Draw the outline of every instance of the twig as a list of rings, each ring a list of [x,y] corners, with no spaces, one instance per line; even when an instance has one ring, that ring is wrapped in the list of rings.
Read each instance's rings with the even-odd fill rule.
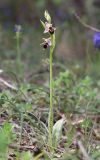
[[[91,30],[96,32],[100,32],[100,30],[87,24],[81,20],[81,19],[76,13],[74,14],[78,21],[85,27]]]
[[[6,81],[4,79],[0,78],[0,83],[2,83],[8,87],[9,88],[16,91],[18,90],[16,87],[10,84]]]
[[[34,151],[35,147],[33,144],[33,146],[29,146],[25,145],[26,146],[20,146],[20,148],[18,149],[23,150],[30,150]],[[17,150],[18,146],[16,145],[11,144],[10,143],[9,148]]]
[[[84,147],[81,141],[78,141],[78,144],[79,148],[85,159],[86,160],[92,160],[89,156]]]

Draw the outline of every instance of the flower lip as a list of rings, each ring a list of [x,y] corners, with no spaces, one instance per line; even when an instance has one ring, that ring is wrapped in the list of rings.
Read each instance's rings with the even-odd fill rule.
[[[95,47],[96,48],[100,49],[100,32],[96,32],[93,37],[93,43]]]
[[[48,44],[46,42],[44,45],[43,43],[43,47],[45,50],[48,46]]]
[[[49,28],[49,33],[52,34],[54,34],[55,29],[52,27]]]

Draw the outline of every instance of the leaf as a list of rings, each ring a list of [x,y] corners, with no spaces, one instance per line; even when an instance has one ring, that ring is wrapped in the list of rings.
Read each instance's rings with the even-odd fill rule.
[[[2,129],[0,129],[0,156],[3,156],[7,154],[8,146],[12,141],[13,143],[13,134],[12,130],[13,128],[11,124],[7,122],[3,124],[5,125],[2,126]]]
[[[100,152],[98,151],[94,151],[93,155],[92,156],[93,159],[99,160],[100,154]]]
[[[22,154],[22,158],[21,156],[22,160],[32,160],[33,158],[32,159],[32,155],[29,151],[27,152],[23,152]]]
[[[56,147],[57,147],[58,141],[60,140],[62,133],[62,128],[64,123],[64,119],[63,118],[59,120],[54,124],[53,129],[52,135],[53,139],[53,144],[54,142],[53,146]]]
[[[45,17],[48,22],[51,23],[51,17],[47,10],[46,10],[44,14]]]
[[[45,24],[41,19],[40,21],[41,23],[44,28],[45,28]]]

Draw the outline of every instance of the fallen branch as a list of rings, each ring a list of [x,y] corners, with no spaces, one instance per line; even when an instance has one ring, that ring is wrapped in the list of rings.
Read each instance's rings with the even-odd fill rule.
[[[35,146],[34,145],[32,146],[25,146],[27,145],[23,146],[24,145],[20,146],[19,148],[19,146],[10,144],[9,147],[10,148],[16,150],[18,149],[18,146],[20,151],[21,149],[21,151],[24,150],[24,151],[29,150],[34,151],[35,150]]]
[[[78,141],[78,146],[85,159],[86,160],[92,160],[89,156],[84,147],[81,141]]]
[[[81,20],[81,19],[76,13],[74,14],[77,20],[85,27],[91,30],[96,32],[100,32],[100,30],[87,24]]]
[[[4,79],[0,78],[0,83],[2,83],[9,88],[16,91],[18,90],[18,88],[10,84],[6,81]]]

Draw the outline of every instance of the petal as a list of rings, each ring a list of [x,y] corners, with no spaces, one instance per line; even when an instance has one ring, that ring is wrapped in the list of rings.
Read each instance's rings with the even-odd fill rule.
[[[100,32],[96,32],[93,37],[93,41],[95,48],[99,48],[100,50]]]
[[[45,27],[44,33],[48,33],[50,31],[46,28]]]
[[[51,46],[52,45],[51,40],[52,39],[48,39],[48,45]]]

